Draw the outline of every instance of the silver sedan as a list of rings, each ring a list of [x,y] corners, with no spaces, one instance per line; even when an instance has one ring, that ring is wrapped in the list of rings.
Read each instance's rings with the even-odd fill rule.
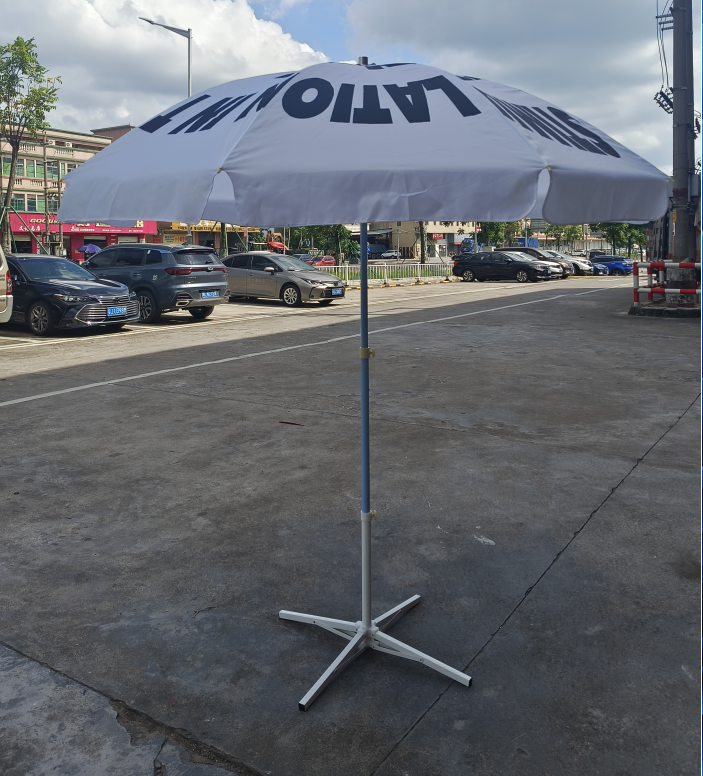
[[[227,269],[227,276],[230,299],[235,297],[280,299],[285,305],[292,307],[298,306],[305,302],[315,302],[321,305],[328,305],[336,299],[344,298],[345,290],[342,280],[329,273],[315,269],[297,259],[267,251],[231,255],[225,258],[223,263]]]

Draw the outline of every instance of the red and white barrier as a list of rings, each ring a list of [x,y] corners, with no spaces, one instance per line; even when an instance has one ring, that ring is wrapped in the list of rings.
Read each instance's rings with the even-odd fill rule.
[[[633,268],[633,286],[634,306],[639,307],[640,303],[639,293],[648,293],[648,301],[653,301],[653,294],[665,295],[670,294],[695,295],[700,297],[701,293],[700,281],[697,281],[699,287],[691,289],[684,289],[666,288],[662,286],[654,286],[650,285],[651,278],[656,272],[658,276],[655,282],[664,283],[666,270],[671,268],[680,269],[701,269],[701,263],[691,262],[680,262],[659,261],[655,262],[635,262]],[[640,274],[639,267],[646,268],[647,286],[640,287],[639,282]]]

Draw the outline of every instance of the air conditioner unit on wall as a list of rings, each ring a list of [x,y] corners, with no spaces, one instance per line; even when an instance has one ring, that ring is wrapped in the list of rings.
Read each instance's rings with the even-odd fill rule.
[[[46,142],[46,145],[50,146],[54,146],[56,145],[56,141],[52,139],[48,139]]]
[[[64,145],[65,145],[66,148],[72,148],[73,146],[72,142],[68,141],[66,141]]]

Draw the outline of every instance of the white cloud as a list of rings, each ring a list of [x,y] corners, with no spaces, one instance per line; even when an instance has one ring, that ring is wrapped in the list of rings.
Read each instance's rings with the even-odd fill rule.
[[[294,39],[275,23],[257,18],[246,0],[61,0],[35,0],[31,2],[5,3],[3,10],[3,42],[8,42],[18,36],[35,38],[40,60],[53,74],[63,77],[58,108],[50,117],[52,125],[81,131],[129,122],[137,124],[183,98],[186,92],[187,40],[182,37],[139,20],[140,15],[171,26],[193,29],[193,93],[212,85],[247,76],[296,69],[327,60],[325,55]]]
[[[655,3],[643,5],[641,0],[592,0],[587,4],[550,0],[528,3],[523,0],[493,0],[486,2],[455,0],[351,0],[347,13],[358,45],[362,43],[371,60],[382,62],[414,50],[426,61],[458,74],[476,76],[509,84],[549,100],[597,126],[667,172],[671,170],[671,119],[652,100],[662,84],[655,35]],[[694,18],[694,30],[701,30]],[[698,41],[693,50],[701,50]],[[695,80],[700,85],[700,71]]]

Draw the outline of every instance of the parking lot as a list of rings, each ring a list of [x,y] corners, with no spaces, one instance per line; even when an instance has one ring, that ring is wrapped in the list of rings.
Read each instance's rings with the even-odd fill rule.
[[[628,316],[632,283],[624,278],[585,277],[540,284],[458,283],[370,290],[372,486],[375,614],[418,592],[423,601],[393,627],[392,635],[474,676],[468,690],[420,665],[375,652],[362,656],[303,714],[296,704],[340,650],[340,640],[329,632],[277,618],[280,608],[359,619],[359,487],[358,290],[331,306],[287,309],[275,301],[229,303],[201,322],[182,312],[116,332],[66,332],[48,339],[33,338],[19,325],[0,326],[0,410],[3,429],[0,645],[0,772],[5,776],[40,774],[355,776],[651,775],[699,773],[699,321]]]

